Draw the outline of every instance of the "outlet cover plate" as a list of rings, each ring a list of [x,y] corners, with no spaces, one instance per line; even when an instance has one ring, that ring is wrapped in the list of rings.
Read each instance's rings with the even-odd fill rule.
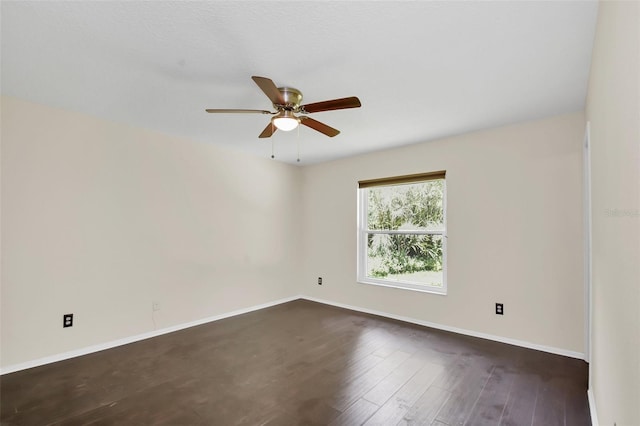
[[[63,328],[72,327],[73,325],[73,314],[67,314],[63,315]]]

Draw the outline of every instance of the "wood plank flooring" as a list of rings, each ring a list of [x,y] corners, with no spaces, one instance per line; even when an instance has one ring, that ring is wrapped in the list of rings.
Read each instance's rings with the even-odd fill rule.
[[[582,361],[423,327],[302,300],[296,301],[66,361],[1,376],[0,415],[1,425],[400,425],[590,425],[587,397],[587,364]]]

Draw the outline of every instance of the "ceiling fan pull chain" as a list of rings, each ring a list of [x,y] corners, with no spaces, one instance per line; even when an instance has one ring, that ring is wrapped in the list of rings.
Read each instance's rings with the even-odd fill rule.
[[[297,138],[297,162],[300,162],[300,147],[299,126],[298,128],[298,134],[296,140]]]
[[[275,158],[274,153],[274,140],[275,139],[271,138],[271,158],[273,159]],[[271,125],[273,129],[273,122]]]

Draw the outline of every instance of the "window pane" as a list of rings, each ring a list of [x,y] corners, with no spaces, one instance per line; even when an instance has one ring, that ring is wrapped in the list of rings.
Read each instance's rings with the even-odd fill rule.
[[[374,234],[368,233],[367,238],[367,260],[366,269],[367,277],[395,281],[400,281],[439,287],[443,286],[444,279],[442,267],[443,263],[443,235],[424,235]]]
[[[368,188],[368,229],[375,230],[421,230],[444,231],[443,197],[444,199],[444,180],[432,180],[424,182],[402,185],[374,187]]]

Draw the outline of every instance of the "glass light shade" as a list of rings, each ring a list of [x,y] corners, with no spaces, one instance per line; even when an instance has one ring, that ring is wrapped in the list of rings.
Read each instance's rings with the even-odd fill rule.
[[[290,131],[296,128],[299,124],[299,120],[289,111],[284,111],[272,119],[273,123],[279,130],[286,131]]]

